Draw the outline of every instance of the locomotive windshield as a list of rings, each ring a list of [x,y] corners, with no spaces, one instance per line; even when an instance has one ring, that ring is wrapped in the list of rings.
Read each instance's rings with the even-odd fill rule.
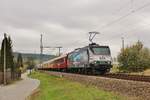
[[[92,47],[91,49],[94,54],[99,55],[110,55],[110,51],[109,47]]]

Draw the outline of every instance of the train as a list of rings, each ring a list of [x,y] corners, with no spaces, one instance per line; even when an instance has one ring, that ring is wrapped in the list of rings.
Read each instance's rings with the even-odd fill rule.
[[[92,43],[87,46],[80,48],[78,48],[71,52],[67,54],[61,56],[42,63],[42,65],[37,68],[40,70],[51,70],[55,71],[70,72],[75,73],[92,74],[104,74],[108,72],[109,72],[112,67],[112,59],[110,50],[109,46],[99,46],[101,45],[94,43]]]

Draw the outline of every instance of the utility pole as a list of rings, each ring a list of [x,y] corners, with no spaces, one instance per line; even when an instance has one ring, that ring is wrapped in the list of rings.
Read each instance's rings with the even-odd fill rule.
[[[6,85],[6,41],[7,37],[6,33],[4,33],[4,85]]]
[[[93,42],[94,37],[98,34],[101,34],[99,32],[93,31],[94,32],[89,32],[89,40],[92,44]]]
[[[42,68],[42,62],[43,50],[43,35],[41,33],[40,45],[40,65]]]
[[[43,53],[43,35],[41,34],[40,47],[40,51],[42,55]]]
[[[60,52],[62,47],[56,47],[54,48],[58,48],[59,52],[58,50],[59,53],[59,57],[60,56]]]
[[[124,37],[122,37],[122,48],[124,52]]]

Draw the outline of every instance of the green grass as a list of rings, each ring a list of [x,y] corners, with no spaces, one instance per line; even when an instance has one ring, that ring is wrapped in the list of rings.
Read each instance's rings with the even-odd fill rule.
[[[103,91],[91,86],[86,87],[88,86],[79,83],[70,81],[66,79],[54,76],[51,76],[43,73],[35,72],[31,74],[30,77],[34,78],[39,79],[41,83],[39,87],[39,89],[40,91],[31,96],[31,100],[123,100],[121,97],[115,94],[108,92]]]

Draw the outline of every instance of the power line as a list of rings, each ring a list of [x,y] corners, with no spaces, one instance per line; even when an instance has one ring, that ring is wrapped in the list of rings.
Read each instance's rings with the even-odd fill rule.
[[[112,25],[113,24],[114,24],[123,19],[129,16],[130,15],[132,14],[130,13],[129,13],[125,15],[120,17],[121,18],[115,19],[117,20],[112,21],[101,28],[103,29],[107,27]]]
[[[130,30],[125,31],[124,33],[128,33],[133,31],[139,29],[138,27],[140,26],[135,26],[137,27],[134,27]],[[142,27],[142,29],[144,29],[148,27],[150,27],[150,23],[145,23],[141,26],[148,26],[146,27]],[[145,16],[141,15],[139,16],[141,16],[145,18]]]
[[[107,28],[113,24],[114,24],[121,20],[125,18],[138,11],[150,5],[150,1],[149,3],[147,3],[140,7],[130,11],[130,12],[122,16],[117,19],[112,21],[101,27],[102,30],[106,28]]]
[[[120,8],[116,10],[114,14],[113,12],[114,15],[117,11],[117,13],[125,9],[126,7],[127,9],[127,5],[132,3],[131,2],[130,0],[130,2],[126,2],[126,4],[120,7],[118,7]],[[122,0],[121,1],[122,3]]]
[[[131,11],[128,13],[122,16],[115,20],[110,22],[100,28],[103,30],[106,28],[107,28],[112,25],[118,22],[119,21],[120,21],[125,18],[138,11],[150,5],[150,2],[145,4],[142,6],[136,9],[133,9],[133,0],[130,1],[131,5]],[[77,41],[75,42],[73,43],[75,43],[79,42]],[[124,9],[123,7],[121,10]]]
[[[150,5],[150,1],[149,3],[147,3],[144,5],[132,11],[133,13],[138,11]]]
[[[131,0],[127,2],[125,2],[125,4],[121,6],[112,13],[110,14],[112,15],[116,15],[116,13],[118,13],[125,9],[126,7],[127,9],[127,5],[130,4],[131,4]],[[93,24],[93,27],[96,26],[100,25],[99,24],[95,24],[94,26]],[[106,18],[102,18],[102,20],[106,20]],[[98,28],[93,28],[93,31],[95,29],[96,30]],[[92,31],[90,30],[92,29],[88,30],[88,31]],[[131,6],[130,8],[132,8]],[[121,1],[122,3],[122,0]],[[105,26],[105,25],[104,24],[104,26]],[[103,26],[102,27],[103,29]]]

